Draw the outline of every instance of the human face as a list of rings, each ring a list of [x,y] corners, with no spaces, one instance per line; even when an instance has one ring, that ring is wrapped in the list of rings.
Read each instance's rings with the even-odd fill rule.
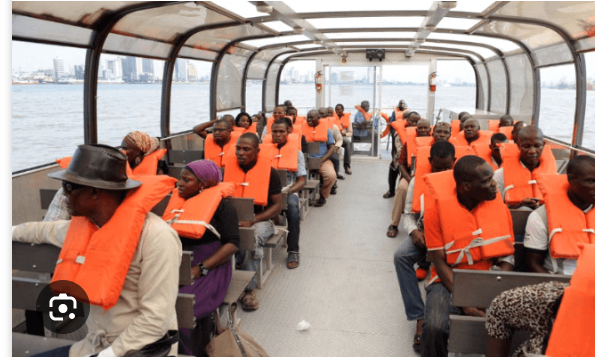
[[[273,143],[280,145],[285,145],[287,141],[288,135],[287,125],[283,124],[274,124],[272,127],[272,139]]]
[[[318,109],[319,117],[322,118],[326,118],[328,115],[327,109],[325,108],[320,108]]]
[[[370,105],[369,102],[362,102],[361,105],[362,109],[366,112],[370,111],[369,110]]]
[[[431,166],[431,171],[432,173],[436,173],[452,169],[454,165],[455,161],[454,157],[449,156],[449,157],[442,158],[436,157],[430,157],[429,159]]]
[[[505,141],[494,141],[496,142],[491,142],[489,146],[491,150],[491,156],[495,158],[497,162],[501,162],[502,160],[500,150],[500,146],[501,144],[507,142]]]
[[[345,109],[341,106],[336,106],[335,109],[336,114],[340,117],[343,116],[344,110]]]
[[[231,129],[227,128],[225,124],[221,123],[218,123],[214,125],[213,130],[213,137],[216,143],[221,144],[227,143],[229,139],[231,133]]]
[[[128,145],[124,139],[121,144],[122,149],[124,150],[130,167],[133,169],[141,163],[143,158],[142,152],[137,148]],[[137,158],[140,158],[138,165],[137,163]]]
[[[493,178],[494,172],[491,166],[486,162],[476,168],[476,176],[471,184],[470,192],[474,199],[480,202],[493,200],[497,197],[498,191],[496,183]]]
[[[186,169],[183,169],[181,172],[180,178],[177,184],[178,186],[178,193],[180,197],[186,200],[191,198],[195,196],[200,193],[204,186],[198,179],[194,174]]]
[[[462,129],[463,129],[465,134],[464,134],[466,139],[475,139],[479,136],[479,132],[480,130],[478,122],[476,120],[468,119],[462,125]]]
[[[312,110],[308,112],[307,117],[307,122],[310,127],[316,127],[319,123],[319,115],[317,111],[316,110]]]
[[[429,122],[425,121],[419,121],[417,125],[417,136],[420,137],[426,137],[430,136],[431,128]]]
[[[407,106],[405,101],[404,100],[400,100],[398,104],[398,108],[401,110],[405,109],[406,107]]]
[[[62,181],[63,192],[67,198],[67,210],[71,216],[84,216],[88,217],[90,213],[88,205],[89,200],[87,199],[89,194],[88,190],[90,187],[77,184],[66,181]]]
[[[287,116],[291,117],[293,123],[295,123],[295,122],[297,118],[297,111],[294,109],[292,109],[287,112]]]
[[[247,166],[253,164],[256,160],[260,149],[254,146],[252,141],[248,139],[244,138],[239,140],[236,144],[236,155],[238,162],[240,166]]]
[[[589,204],[595,204],[595,165],[591,164],[583,166],[577,174],[568,177],[569,183],[569,188],[570,194],[573,194]]]
[[[407,118],[407,127],[412,126],[416,126],[418,122],[420,119],[420,117],[416,115],[409,115]]]
[[[432,137],[433,135],[434,141],[435,142],[442,141],[446,141],[450,138],[451,134],[451,132],[450,128],[441,125],[441,126],[436,125],[433,130]]]
[[[539,165],[541,154],[543,150],[544,144],[543,140],[536,135],[518,136],[518,146],[520,150],[520,159],[523,164],[528,167],[531,168],[537,167]]]
[[[332,107],[328,107],[327,110],[328,116],[333,116],[334,112],[334,108]]]
[[[250,127],[250,122],[247,116],[243,115],[242,117],[241,115],[239,122],[238,121],[239,127],[248,128]]]
[[[284,108],[282,107],[275,107],[274,109],[273,116],[275,119],[276,120],[283,118],[286,114],[286,112]]]

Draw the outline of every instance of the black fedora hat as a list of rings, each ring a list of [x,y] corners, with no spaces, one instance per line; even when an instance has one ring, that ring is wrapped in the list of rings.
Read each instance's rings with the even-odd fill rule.
[[[49,173],[48,177],[78,184],[97,188],[113,190],[126,190],[135,188],[140,186],[141,182],[129,179],[126,174],[126,166],[127,158],[122,152],[110,146],[98,144],[90,145],[79,145],[73,156],[71,161],[67,169]]]

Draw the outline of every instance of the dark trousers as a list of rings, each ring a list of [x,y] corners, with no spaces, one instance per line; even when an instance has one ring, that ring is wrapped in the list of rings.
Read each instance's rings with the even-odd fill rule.
[[[399,170],[394,168],[393,167],[392,162],[389,166],[388,180],[389,186],[389,192],[394,193],[395,193],[397,180],[399,175]]]
[[[449,318],[450,313],[459,315],[462,313],[460,309],[452,306],[450,293],[443,284],[439,283],[434,283],[426,287],[426,293],[425,318],[423,324],[421,340],[421,357],[448,357]]]
[[[69,357],[69,353],[71,346],[65,346],[44,352],[40,353],[31,357]]]
[[[344,166],[350,166],[351,164],[351,155],[353,148],[351,140],[349,137],[343,137],[343,141],[342,146],[344,149]]]
[[[331,161],[335,170],[336,174],[339,174],[339,161],[338,154],[336,153],[334,153],[330,158]]]
[[[288,195],[287,202],[288,206],[287,211],[287,218],[288,228],[289,232],[287,236],[287,252],[299,252],[300,221],[299,202],[299,198],[297,194]]]
[[[205,349],[215,332],[216,327],[214,319],[215,317],[215,313],[211,313],[196,319],[196,327],[190,331],[190,335],[180,334],[180,342],[178,345],[178,354],[188,354],[187,348],[190,347],[192,356],[201,357],[208,357]]]

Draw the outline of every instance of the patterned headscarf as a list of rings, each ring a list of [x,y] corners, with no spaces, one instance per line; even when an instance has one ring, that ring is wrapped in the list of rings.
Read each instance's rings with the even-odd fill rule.
[[[125,136],[124,141],[130,146],[136,148],[142,152],[146,156],[158,149],[159,145],[159,140],[156,138],[150,136],[146,133],[139,131],[133,131]]]
[[[188,164],[184,169],[191,171],[206,188],[208,188],[216,185],[222,181],[222,174],[220,169],[213,161],[206,159],[208,160],[200,160],[194,161]]]

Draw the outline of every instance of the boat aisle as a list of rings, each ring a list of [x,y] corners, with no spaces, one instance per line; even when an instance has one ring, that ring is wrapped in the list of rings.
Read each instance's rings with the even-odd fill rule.
[[[242,328],[254,336],[271,356],[418,356],[412,349],[415,322],[407,322],[393,264],[393,254],[404,237],[402,232],[397,239],[386,238],[386,230],[389,224],[392,201],[381,197],[387,188],[386,180],[388,165],[386,160],[359,160],[355,159],[352,164],[353,174],[339,181],[338,194],[331,197],[325,206],[312,209],[301,226],[300,243],[300,267],[294,270],[286,269],[286,247],[279,248],[274,255],[275,268],[261,290],[256,290],[261,307],[255,312],[238,311]],[[296,331],[296,325],[303,320],[312,325],[309,331]]]

